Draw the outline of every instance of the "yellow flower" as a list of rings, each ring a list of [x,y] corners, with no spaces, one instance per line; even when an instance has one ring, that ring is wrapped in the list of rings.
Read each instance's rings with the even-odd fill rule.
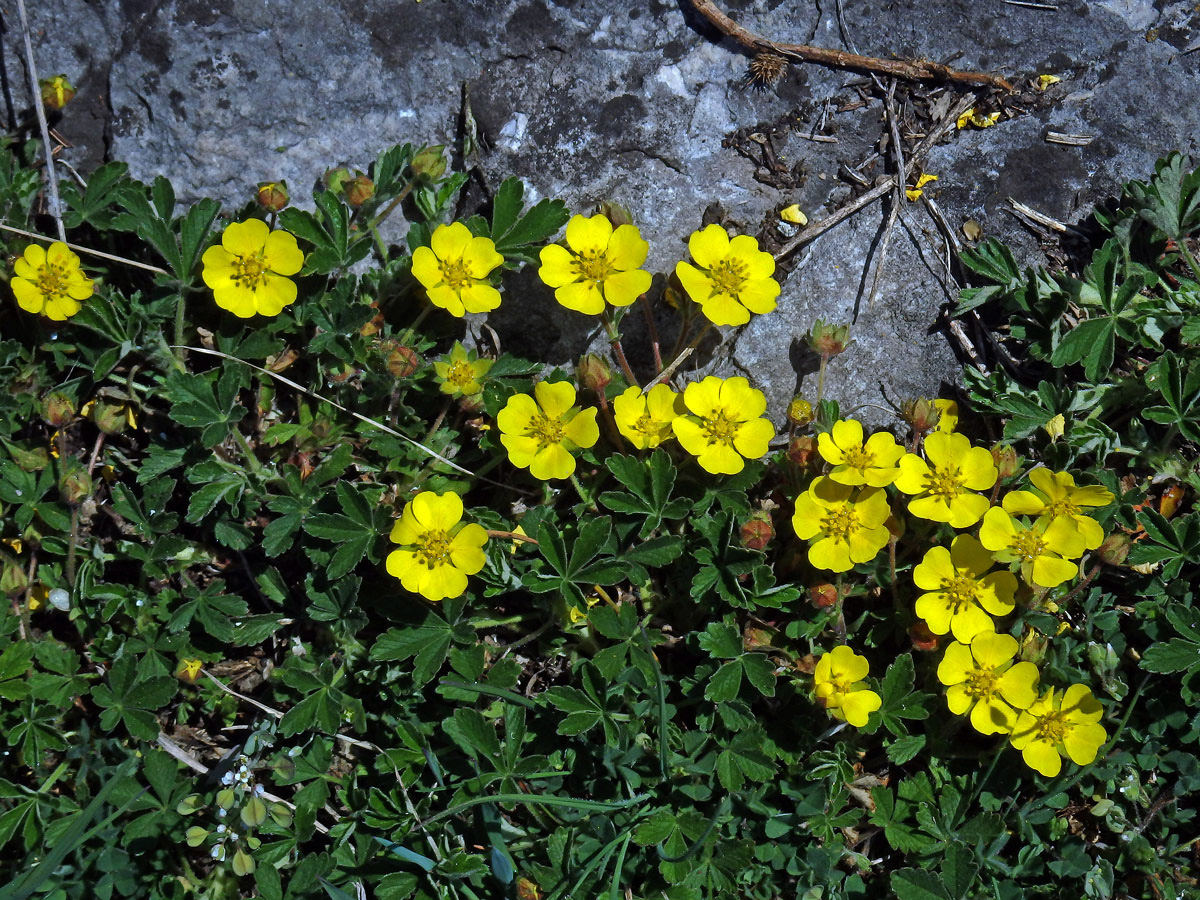
[[[643,395],[641,389],[635,386],[629,388],[613,400],[614,417],[619,431],[639,450],[652,449],[673,435],[672,426],[675,419],[686,412],[682,396],[660,382]]]
[[[869,664],[866,658],[853,652],[848,646],[838,646],[818,659],[814,675],[815,694],[818,700],[834,717],[843,720],[856,727],[867,725],[869,714],[881,707],[881,697],[867,687],[863,680],[869,672]]]
[[[731,240],[721,226],[712,224],[689,237],[689,250],[696,265],[681,261],[677,264],[676,275],[691,299],[701,305],[701,311],[713,324],[739,326],[749,322],[751,313],[765,314],[775,309],[780,286],[772,277],[776,264],[770,254],[760,250],[756,239],[747,235],[738,235]]]
[[[1066,421],[1064,415],[1060,413],[1052,417],[1042,428],[1050,438],[1052,442],[1056,441],[1065,434]]]
[[[984,448],[972,447],[968,438],[959,434],[938,432],[929,434],[924,443],[927,461],[916,454],[907,454],[899,460],[900,473],[894,484],[904,493],[916,495],[907,508],[915,516],[937,522],[945,522],[956,528],[966,528],[979,521],[990,504],[988,498],[972,492],[990,489],[997,480],[998,472],[990,452]]]
[[[979,533],[980,542],[995,555],[998,561],[1006,563],[1019,562],[1022,578],[1030,585],[1047,588],[1055,587],[1078,575],[1078,564],[1069,560],[1079,558],[1085,551],[1084,540],[1070,519],[1061,517],[1052,520],[1039,519],[1031,527],[1013,518],[1002,508],[994,507],[988,510]]]
[[[864,431],[860,422],[853,420],[839,420],[834,423],[831,433],[818,434],[818,446],[821,456],[834,467],[829,474],[830,479],[841,484],[881,487],[892,483],[899,474],[897,463],[905,452],[889,432],[876,432],[864,441]]]
[[[433,362],[436,377],[441,382],[440,391],[455,397],[476,395],[483,390],[480,381],[493,365],[493,360],[475,358],[476,354],[472,351],[468,352],[460,342],[456,341],[446,358]]]
[[[798,537],[804,540],[818,539],[808,549],[808,559],[813,566],[836,572],[847,572],[854,564],[871,560],[889,541],[890,533],[884,524],[891,514],[884,490],[874,487],[854,488],[834,482],[823,476],[815,479],[807,491],[797,498],[792,523]]]
[[[78,256],[62,242],[53,242],[47,249],[33,243],[26,247],[22,256],[15,261],[11,288],[20,307],[30,313],[44,315],[52,320],[64,321],[81,309],[81,302],[94,294],[94,283],[82,273]]]
[[[945,399],[934,399],[932,404],[941,412],[935,430],[944,433],[954,433],[959,421],[959,409],[956,401]]]
[[[1108,735],[1100,723],[1103,713],[1102,707],[1085,685],[1073,684],[1060,695],[1052,688],[1019,716],[1010,739],[1013,747],[1022,752],[1025,763],[1046,777],[1056,777],[1061,771],[1063,755],[1080,765],[1092,763]]]
[[[916,614],[927,622],[931,631],[936,634],[945,634],[952,631],[956,640],[969,645],[976,636],[992,631],[994,626],[990,615],[1002,616],[1011,612],[1015,605],[1016,578],[1008,571],[988,572],[995,565],[992,556],[977,539],[969,535],[956,536],[949,549],[939,546],[932,547],[912,572],[915,585],[929,593],[921,594],[916,603]]]
[[[193,684],[197,681],[200,675],[204,664],[200,659],[190,658],[181,658],[178,666],[175,672],[175,677]]]
[[[971,710],[971,725],[982,734],[1010,733],[1017,721],[1017,711],[1027,709],[1036,701],[1039,673],[1035,665],[1026,661],[1012,663],[1019,649],[1016,639],[1009,635],[989,632],[980,635],[969,645],[955,641],[948,646],[937,671],[938,680],[949,688],[946,693],[948,708],[957,716]]]
[[[60,110],[76,96],[76,89],[63,73],[53,76],[39,79],[40,94],[44,105],[50,110]]]
[[[575,388],[568,382],[543,382],[534,386],[534,397],[524,394],[513,395],[496,417],[501,433],[501,442],[508,451],[511,463],[520,468],[528,468],[532,476],[540,480],[563,479],[574,473],[576,463],[571,451],[577,448],[589,448],[595,444],[599,436],[595,408],[579,409],[574,406],[576,395]]]
[[[725,379],[708,375],[701,382],[689,384],[685,389],[683,399],[686,409],[693,415],[681,415],[672,422],[674,433],[685,450],[696,457],[700,467],[713,474],[736,474],[744,468],[744,459],[757,459],[766,454],[775,431],[770,421],[761,417],[766,409],[766,399],[762,392],[751,387],[747,379],[740,376]]]
[[[913,202],[919,199],[923,194],[923,188],[928,184],[934,181],[938,180],[938,176],[930,174],[921,174],[914,187],[905,190],[905,194],[908,201]]]
[[[1104,530],[1097,521],[1081,512],[1081,507],[1102,507],[1112,502],[1114,495],[1105,488],[1098,485],[1076,486],[1073,477],[1067,472],[1053,473],[1044,468],[1036,468],[1028,474],[1035,491],[1012,491],[1005,496],[1002,504],[1005,511],[1014,514],[1035,516],[1051,520],[1064,519],[1073,524],[1082,539],[1087,550],[1096,549],[1104,542]]]
[[[567,224],[565,238],[567,246],[552,243],[541,250],[539,276],[544,283],[555,289],[556,300],[566,308],[590,315],[600,314],[605,308],[605,302],[618,307],[628,306],[651,287],[652,276],[642,268],[648,253],[648,243],[641,238],[639,230],[633,225],[623,224],[614,229],[610,220],[602,214],[589,217],[576,215]]]
[[[215,304],[241,318],[249,318],[257,314],[274,317],[297,298],[297,286],[288,276],[299,273],[305,259],[293,235],[283,230],[272,231],[263,220],[249,219],[244,222],[232,223],[223,232],[220,244],[208,248],[203,255],[203,281],[213,291]]]
[[[479,572],[487,560],[482,549],[488,538],[484,528],[476,523],[462,524],[463,504],[458,494],[451,492],[439,495],[431,491],[421,491],[405,506],[390,535],[390,540],[403,546],[388,555],[386,565],[387,572],[400,580],[405,590],[419,594],[432,602],[460,596],[467,589],[467,576]]]
[[[463,223],[438,226],[431,236],[431,247],[418,247],[412,254],[412,274],[426,289],[431,302],[458,317],[471,313],[485,312],[500,306],[501,293],[488,282],[488,275],[505,261],[490,238],[474,236]]]
[[[985,116],[977,114],[976,109],[973,107],[962,113],[956,121],[956,128],[963,129],[969,124],[979,129],[990,127],[998,122],[1001,114],[1000,111],[995,111]]]

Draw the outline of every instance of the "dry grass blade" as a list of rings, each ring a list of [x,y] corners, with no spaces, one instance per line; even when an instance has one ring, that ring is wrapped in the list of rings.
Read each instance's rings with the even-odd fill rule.
[[[100,258],[163,275],[172,275],[167,270],[148,264],[63,241],[69,249],[76,252]],[[48,242],[54,242],[55,238],[0,223],[0,230],[21,235],[33,239]]]
[[[1094,141],[1094,136],[1087,135],[1062,133],[1051,131],[1047,133],[1045,138],[1046,142],[1072,146],[1086,146]]]
[[[55,220],[60,241],[66,242],[66,236],[61,214],[61,205],[58,190],[57,173],[55,168],[49,128],[42,98],[30,34],[30,29],[24,0],[18,0],[18,9],[27,62],[32,99],[40,129],[46,162],[45,167],[48,189],[50,196],[50,213]]]

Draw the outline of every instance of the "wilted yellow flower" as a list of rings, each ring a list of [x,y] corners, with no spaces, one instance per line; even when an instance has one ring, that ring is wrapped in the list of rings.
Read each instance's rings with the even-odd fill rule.
[[[814,686],[817,699],[833,716],[856,727],[866,726],[870,712],[880,709],[882,703],[880,696],[868,688],[864,680],[869,672],[869,664],[866,658],[853,652],[849,647],[839,646],[819,658],[814,674]]]
[[[467,576],[479,572],[487,562],[483,548],[488,539],[486,530],[476,523],[462,524],[463,504],[458,494],[451,492],[439,495],[431,491],[421,491],[408,503],[395,523],[390,536],[391,541],[403,545],[388,555],[385,565],[388,573],[400,579],[404,589],[433,601],[459,597],[467,589]]]
[[[808,217],[800,208],[798,204],[793,204],[780,210],[780,219],[785,222],[802,226],[807,225],[808,221]]]
[[[696,457],[700,466],[712,474],[736,474],[744,468],[745,459],[757,459],[766,454],[775,431],[770,421],[762,417],[766,409],[766,400],[763,393],[751,387],[747,379],[740,376],[725,379],[708,375],[701,382],[689,384],[684,390],[683,401],[690,415],[682,415],[674,419],[672,427],[678,440],[685,450]]]
[[[1011,612],[1015,605],[1016,578],[1008,571],[990,572],[995,562],[991,555],[976,538],[969,535],[957,535],[948,549],[939,545],[931,548],[913,571],[914,583],[925,592],[916,601],[915,613],[927,622],[932,632],[940,635],[952,631],[956,640],[968,645],[976,636],[994,630],[991,615],[1002,616]]]
[[[175,677],[193,684],[197,681],[200,675],[204,664],[200,659],[190,658],[184,658],[180,660],[175,673]]]
[[[915,495],[907,507],[913,515],[933,521],[947,523],[956,528],[966,528],[979,521],[990,504],[988,498],[972,492],[990,489],[997,480],[998,472],[990,452],[984,448],[972,447],[968,437],[937,431],[928,435],[924,443],[927,460],[909,452],[899,460],[900,474],[894,482],[897,488],[905,493]]]
[[[1098,521],[1082,513],[1082,507],[1104,507],[1115,499],[1112,493],[1100,485],[1075,486],[1074,478],[1067,472],[1052,472],[1044,468],[1036,468],[1028,474],[1035,491],[1014,491],[1007,493],[1002,502],[1003,509],[1012,514],[1035,516],[1053,521],[1062,518],[1073,524],[1083,541],[1085,549],[1094,550],[1104,542],[1104,532]]]
[[[534,385],[534,397],[524,394],[513,395],[497,416],[497,424],[501,432],[501,442],[508,451],[510,462],[520,468],[528,468],[532,476],[540,480],[568,478],[574,472],[576,464],[572,450],[594,446],[599,436],[595,408],[578,409],[575,405],[576,390],[569,382],[543,382]]]
[[[47,77],[39,79],[40,94],[45,108],[53,110],[60,110],[76,96],[76,89],[64,74]]]
[[[1061,772],[1063,755],[1080,765],[1092,763],[1108,736],[1100,721],[1104,710],[1086,685],[1073,684],[1060,694],[1053,687],[1019,715],[1010,739],[1013,747],[1021,751],[1025,763],[1046,777],[1055,777]]]
[[[979,532],[979,540],[1002,563],[1020,563],[1021,578],[1031,585],[1047,588],[1055,587],[1078,575],[1078,564],[1070,560],[1080,558],[1086,549],[1083,537],[1069,518],[1039,519],[1031,527],[1012,517],[1001,507],[988,509]]]
[[[1056,441],[1065,434],[1066,421],[1064,415],[1060,413],[1052,417],[1043,427],[1043,429],[1052,441]]]
[[[974,107],[972,107],[960,115],[956,122],[957,129],[963,129],[969,124],[979,129],[990,127],[998,122],[1001,114],[998,110],[986,115],[978,115]]]
[[[639,450],[652,449],[673,435],[672,425],[676,418],[686,413],[683,397],[662,383],[653,386],[645,395],[636,385],[627,389],[613,400],[613,413],[619,431]]]
[[[756,239],[747,235],[738,235],[731,239],[721,226],[712,224],[689,236],[689,250],[696,265],[681,261],[676,265],[676,275],[690,297],[701,306],[701,311],[713,324],[739,326],[750,322],[751,313],[765,314],[775,309],[780,286],[772,276],[775,270],[774,257],[760,249]]]
[[[1037,90],[1044,91],[1051,85],[1061,82],[1062,78],[1049,74],[1038,74],[1035,85]]]
[[[873,487],[855,488],[834,482],[823,476],[815,479],[807,491],[798,496],[792,522],[797,535],[803,540],[815,540],[808,550],[808,559],[813,566],[835,572],[846,572],[855,564],[872,560],[891,538],[885,523],[891,514],[885,492],[880,488]]]
[[[489,275],[505,261],[490,238],[473,235],[463,223],[456,222],[449,225],[440,225],[431,236],[430,247],[418,247],[412,254],[412,274],[426,289],[431,302],[458,318],[470,313],[486,312],[500,306],[501,293],[488,282]]]
[[[433,363],[436,376],[440,383],[440,391],[455,397],[476,395],[483,390],[480,381],[492,367],[494,360],[478,359],[473,351],[469,352],[457,340],[446,357]]]
[[[949,688],[946,693],[948,708],[957,716],[971,710],[971,725],[982,734],[1010,733],[1017,721],[1017,710],[1027,710],[1037,699],[1038,669],[1030,662],[1013,662],[1019,648],[1016,639],[1009,635],[989,632],[980,635],[969,645],[955,641],[949,645],[937,670],[938,680]]]
[[[838,483],[852,486],[864,484],[879,487],[893,483],[900,472],[896,465],[906,451],[896,443],[894,436],[885,431],[876,432],[864,441],[864,428],[857,420],[838,420],[832,427],[831,432],[818,434],[818,446],[821,456],[833,466],[828,478]]]
[[[255,315],[276,316],[297,298],[297,286],[288,276],[295,275],[303,267],[304,257],[293,235],[283,230],[272,231],[263,220],[250,219],[244,222],[231,223],[223,232],[220,243],[208,248],[203,255],[203,281],[213,292],[215,304],[241,318],[249,318]]]
[[[94,294],[94,283],[82,273],[78,256],[62,242],[53,242],[47,249],[35,244],[28,245],[14,264],[14,276],[9,284],[20,307],[30,313],[43,315],[52,320],[63,321],[81,310],[81,302]]]
[[[552,243],[541,250],[539,276],[544,283],[555,289],[555,298],[562,306],[585,314],[598,315],[605,309],[605,303],[620,307],[629,306],[651,287],[652,275],[641,268],[648,254],[648,243],[641,238],[639,230],[631,224],[622,224],[614,230],[612,223],[604,214],[587,217],[576,215],[567,224],[565,238],[567,247]]]
[[[907,200],[911,202],[919,199],[923,194],[923,188],[928,184],[937,180],[939,176],[925,173],[920,175],[914,187],[906,189],[905,193]]]

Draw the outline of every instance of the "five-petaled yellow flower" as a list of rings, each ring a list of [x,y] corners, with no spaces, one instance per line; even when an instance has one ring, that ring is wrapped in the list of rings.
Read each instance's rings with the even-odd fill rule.
[[[433,363],[436,376],[441,383],[440,391],[455,397],[476,395],[483,390],[480,381],[490,369],[494,361],[487,359],[477,359],[474,351],[468,352],[457,340],[446,357]]]
[[[653,449],[673,435],[672,425],[675,420],[686,412],[682,396],[662,383],[653,386],[645,395],[637,386],[629,388],[613,400],[613,413],[619,432],[639,450]]]
[[[774,278],[775,264],[772,255],[760,250],[756,239],[747,235],[738,235],[731,239],[721,226],[712,224],[689,236],[689,249],[695,265],[682,261],[677,264],[676,275],[689,296],[701,306],[701,311],[713,324],[739,326],[748,323],[752,313],[765,314],[775,309],[780,286]]]
[[[911,453],[904,455],[899,462],[900,474],[894,482],[897,488],[904,493],[915,495],[908,505],[909,512],[918,517],[948,524],[955,528],[966,528],[978,522],[990,505],[988,498],[972,492],[990,489],[997,481],[998,471],[991,453],[985,448],[971,446],[969,439],[961,434],[936,431],[927,436],[924,443],[926,459]]]
[[[1031,585],[1046,588],[1056,587],[1078,574],[1078,564],[1070,560],[1079,558],[1085,551],[1084,540],[1069,518],[1039,519],[1031,527],[1012,517],[1002,508],[994,507],[988,510],[978,535],[984,547],[992,551],[996,560],[1006,563],[1019,562],[1022,579]]]
[[[576,390],[569,382],[543,382],[535,385],[533,397],[520,393],[510,398],[496,417],[503,446],[507,449],[511,463],[520,468],[528,468],[532,476],[540,480],[563,479],[573,475],[576,463],[571,451],[577,448],[589,448],[595,444],[599,436],[595,408],[579,409],[575,407]]]
[[[948,707],[956,716],[971,711],[971,725],[982,734],[1010,733],[1016,723],[1018,710],[1028,709],[1036,700],[1039,671],[1031,662],[1013,662],[1019,648],[1018,642],[1011,635],[989,632],[980,635],[969,645],[955,641],[948,646],[936,672],[939,681],[948,688],[946,693]]]
[[[751,387],[747,379],[740,376],[723,379],[716,376],[707,376],[701,382],[689,384],[684,390],[683,401],[690,415],[679,416],[671,423],[675,435],[685,450],[696,457],[700,467],[713,474],[736,474],[744,469],[745,459],[757,459],[766,454],[775,431],[770,421],[762,416],[766,409],[766,399],[762,392]]]
[[[1104,710],[1086,685],[1073,684],[1060,694],[1052,688],[1019,715],[1010,738],[1013,747],[1021,751],[1025,763],[1046,777],[1056,777],[1061,771],[1063,755],[1080,765],[1092,763],[1108,736],[1100,721]]]
[[[804,540],[817,539],[808,549],[808,559],[813,566],[835,572],[847,572],[854,564],[871,560],[889,541],[890,533],[885,524],[891,513],[885,493],[882,488],[868,487],[857,489],[834,482],[823,476],[815,479],[807,490],[797,498],[792,522],[797,535]]]
[[[47,249],[35,244],[28,245],[14,264],[15,277],[11,281],[11,288],[20,307],[30,313],[43,315],[55,321],[64,321],[81,310],[81,302],[94,294],[94,284],[82,273],[79,257],[62,242],[53,242]]]
[[[218,306],[241,318],[249,318],[257,314],[276,316],[297,298],[297,286],[288,276],[295,275],[303,267],[304,257],[291,233],[281,230],[272,231],[263,220],[249,219],[244,222],[231,223],[223,232],[220,243],[208,248],[203,255],[203,281],[213,291],[214,299]]]
[[[620,307],[628,306],[651,287],[652,276],[642,268],[648,253],[648,243],[641,238],[639,230],[633,225],[623,224],[614,229],[609,219],[602,215],[587,217],[576,215],[567,224],[565,237],[566,247],[556,244],[547,245],[540,252],[541,265],[538,272],[542,282],[555,289],[556,300],[565,308],[596,316],[605,310],[605,303]]]
[[[848,646],[838,646],[818,659],[814,675],[815,694],[818,700],[833,716],[856,727],[866,726],[870,713],[881,708],[881,698],[877,693],[869,689],[863,680],[869,674],[869,664],[866,658],[853,652]]]
[[[877,432],[865,440],[862,423],[854,420],[839,420],[833,424],[831,432],[818,434],[818,446],[821,456],[834,467],[827,477],[838,483],[852,486],[863,485],[881,487],[892,483],[899,474],[897,463],[905,453],[889,432]]]
[[[483,548],[489,538],[484,528],[476,523],[462,524],[463,504],[458,494],[451,492],[439,495],[431,491],[421,491],[407,504],[393,528],[389,539],[403,546],[388,555],[385,565],[388,573],[399,579],[405,589],[433,601],[459,597],[467,588],[467,576],[479,572],[487,560]]]
[[[945,634],[952,631],[956,640],[969,645],[976,636],[993,631],[994,626],[991,616],[1004,616],[1015,608],[1016,578],[1008,571],[988,572],[994,565],[993,557],[976,538],[969,535],[957,535],[949,548],[938,546],[931,548],[912,572],[915,585],[925,591],[916,601],[916,614],[925,620],[933,634]]]
[[[1076,486],[1073,478],[1068,472],[1051,472],[1044,468],[1036,468],[1028,474],[1035,491],[1013,491],[1005,495],[1002,505],[1004,510],[1012,514],[1036,516],[1048,520],[1063,519],[1073,524],[1088,550],[1096,549],[1104,542],[1104,530],[1096,520],[1082,513],[1081,507],[1103,507],[1114,500],[1112,493],[1100,485]]]
[[[471,313],[485,312],[500,306],[501,293],[489,283],[489,275],[505,261],[490,238],[473,235],[463,223],[456,222],[449,225],[441,225],[431,234],[431,247],[418,247],[412,254],[412,274],[426,289],[432,303],[458,317]]]

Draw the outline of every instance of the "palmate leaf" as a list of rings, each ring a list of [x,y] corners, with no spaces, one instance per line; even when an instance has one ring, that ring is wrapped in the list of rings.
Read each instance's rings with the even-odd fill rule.
[[[1200,169],[1187,171],[1191,160],[1179,153],[1174,153],[1156,163],[1156,173],[1148,183],[1134,181],[1127,186],[1125,194],[1142,219],[1160,230],[1167,238],[1178,241],[1200,227]]]

